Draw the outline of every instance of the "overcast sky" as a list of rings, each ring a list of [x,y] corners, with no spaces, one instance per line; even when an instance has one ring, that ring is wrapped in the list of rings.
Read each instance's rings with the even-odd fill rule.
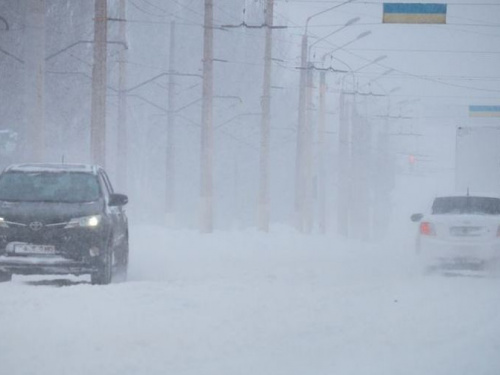
[[[500,93],[498,67],[500,63],[500,0],[480,1],[458,0],[448,3],[447,12],[447,25],[434,25],[382,24],[382,1],[373,0],[365,1],[360,0],[341,6],[336,9],[313,18],[310,23],[309,33],[313,42],[315,37],[321,38],[354,17],[360,17],[359,22],[337,33],[323,43],[317,43],[317,51],[331,48],[331,43],[341,45],[353,39],[363,31],[371,31],[371,35],[348,46],[343,50],[337,52],[336,57],[355,69],[382,55],[387,55],[386,59],[358,73],[360,80],[368,80],[390,68],[396,69],[391,75],[377,81],[387,90],[399,86],[403,87],[396,96],[417,95],[424,101],[432,103],[438,107],[446,105],[445,113],[451,114],[466,115],[468,104],[497,104]],[[307,17],[340,3],[335,1],[307,0],[277,1],[277,15],[284,14],[290,21],[289,26],[303,26]],[[333,65],[339,69],[346,69],[339,61]],[[297,28],[296,34],[301,34],[304,28]]]

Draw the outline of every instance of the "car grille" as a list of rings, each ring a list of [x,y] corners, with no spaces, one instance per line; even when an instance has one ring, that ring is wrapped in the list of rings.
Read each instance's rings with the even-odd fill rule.
[[[37,220],[23,223],[8,223],[9,228],[0,228],[0,253],[7,253],[8,244],[18,242],[37,245],[50,245],[55,247],[56,254],[79,260],[86,255],[91,244],[96,242],[97,239],[95,233],[83,228],[77,228],[65,229],[66,223],[51,223],[47,224]]]

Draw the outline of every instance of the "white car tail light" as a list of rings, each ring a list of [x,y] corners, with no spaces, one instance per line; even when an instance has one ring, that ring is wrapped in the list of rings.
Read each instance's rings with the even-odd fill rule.
[[[436,234],[435,231],[434,226],[432,223],[428,222],[421,222],[420,225],[420,234],[422,235],[433,236]]]

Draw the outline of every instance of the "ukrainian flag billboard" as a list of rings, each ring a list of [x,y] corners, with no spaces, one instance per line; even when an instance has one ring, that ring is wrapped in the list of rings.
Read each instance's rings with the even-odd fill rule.
[[[472,117],[500,117],[500,106],[474,105],[470,105],[469,108],[469,116]]]
[[[447,5],[438,3],[383,3],[383,23],[400,23],[423,24],[446,24],[446,19]]]

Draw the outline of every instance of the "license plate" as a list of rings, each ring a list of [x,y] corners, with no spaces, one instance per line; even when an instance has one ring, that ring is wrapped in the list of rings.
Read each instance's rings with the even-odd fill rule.
[[[484,228],[480,227],[452,227],[450,231],[452,235],[456,236],[469,237],[475,237],[480,236],[485,233],[484,232]]]
[[[14,247],[14,253],[19,254],[34,254],[47,255],[51,255],[55,254],[55,247],[51,245],[46,245],[24,244],[16,244]]]

